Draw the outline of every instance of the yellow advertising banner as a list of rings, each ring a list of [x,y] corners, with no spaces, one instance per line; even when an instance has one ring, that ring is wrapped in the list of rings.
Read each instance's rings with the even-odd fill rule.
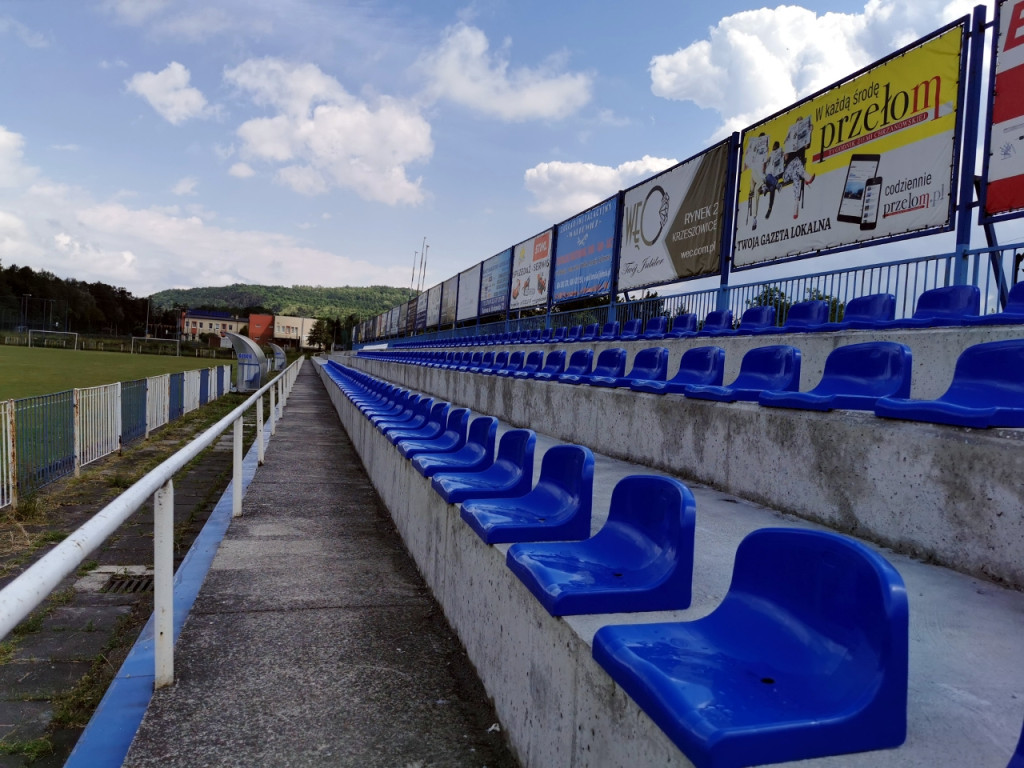
[[[956,26],[909,48],[856,76],[844,81],[743,132],[732,264],[737,267],[796,257],[920,231],[940,230],[948,225],[954,188],[957,111],[961,95],[960,73],[967,19]]]

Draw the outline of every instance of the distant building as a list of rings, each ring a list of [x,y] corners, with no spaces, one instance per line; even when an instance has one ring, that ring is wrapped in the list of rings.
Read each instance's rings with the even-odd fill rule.
[[[274,316],[267,314],[250,314],[248,325],[248,336],[259,345],[267,344],[273,341],[274,335]]]
[[[181,339],[188,341],[197,341],[202,334],[208,334],[212,333],[224,338],[225,333],[230,332],[238,333],[246,321],[230,314],[231,313],[203,310],[190,310],[182,312]]]
[[[308,337],[317,319],[311,318],[288,316],[275,316],[273,337],[276,342],[283,346],[300,347],[310,347]]]

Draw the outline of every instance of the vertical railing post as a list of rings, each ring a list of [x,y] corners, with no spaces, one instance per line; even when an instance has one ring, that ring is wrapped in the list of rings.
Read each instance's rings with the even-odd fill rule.
[[[232,517],[241,517],[242,508],[242,415],[235,420],[233,427],[233,475],[232,484],[233,488],[232,501]]]
[[[72,390],[73,414],[73,421],[72,425],[73,437],[73,454],[74,476],[79,478],[81,467],[82,439],[80,424],[80,391],[77,387]]]
[[[258,398],[255,406],[256,410],[256,434],[258,465],[261,466],[264,464],[264,422],[263,405],[264,399],[262,393]]]
[[[272,437],[276,431],[277,416],[276,407],[276,393],[279,381],[281,377],[280,375],[269,390],[270,398],[270,430]]]
[[[17,509],[18,505],[19,471],[18,467],[17,444],[17,427],[16,412],[13,399],[8,404],[5,418],[8,418],[9,462],[9,468],[11,475],[11,485],[10,489],[11,497],[10,501],[13,509]]]
[[[173,580],[174,500],[173,482],[170,478],[154,495],[154,630],[155,678],[154,687],[158,689],[172,684],[174,680],[173,647]]]

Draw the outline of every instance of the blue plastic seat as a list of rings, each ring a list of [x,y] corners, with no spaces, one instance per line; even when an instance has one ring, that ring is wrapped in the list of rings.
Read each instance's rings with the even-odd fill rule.
[[[599,341],[613,341],[619,339],[620,325],[618,321],[613,321],[605,323],[601,332],[596,339]]]
[[[645,340],[660,340],[665,338],[667,333],[669,319],[664,316],[658,316],[649,319],[642,335],[641,338]]]
[[[541,351],[531,351],[526,357],[523,364],[519,369],[508,374],[499,373],[498,375],[508,375],[513,377],[526,378],[532,374],[538,372],[543,365],[544,359],[544,353]]]
[[[421,453],[436,452],[445,452],[457,450],[465,444],[467,437],[467,430],[470,412],[468,408],[458,408],[449,410],[445,430],[439,435],[434,438],[410,438],[399,440],[396,445],[401,453],[405,458],[410,459]]]
[[[458,503],[470,498],[489,498],[524,495],[532,487],[534,455],[536,436],[532,430],[513,429],[502,435],[494,462],[479,472],[437,472],[432,479],[432,487],[447,503]]]
[[[896,300],[894,295],[889,293],[880,293],[857,297],[846,303],[843,314],[843,320],[838,322],[829,322],[807,329],[814,331],[831,331],[880,328],[894,319],[895,314]]]
[[[495,356],[495,352],[487,352],[483,353],[480,361],[476,364],[472,365],[468,368],[469,372],[480,373],[483,369],[491,367],[494,362]]]
[[[988,325],[1017,324],[1024,323],[1024,281],[1016,284],[1009,290],[1005,307],[1000,312],[974,317],[965,318],[965,325]]]
[[[425,423],[435,402],[432,398],[422,396],[415,404],[397,416],[378,419],[374,418],[369,419],[380,431],[386,434],[388,430],[404,428],[409,429],[417,428]]]
[[[836,409],[874,410],[877,399],[886,396],[905,398],[909,396],[912,370],[911,351],[907,346],[892,342],[869,342],[839,347],[831,352],[826,359],[822,379],[814,388],[807,392],[763,391],[757,400],[762,406],[794,408],[821,411]]]
[[[636,381],[664,381],[667,374],[667,367],[669,354],[667,349],[663,347],[652,347],[639,350],[635,356],[632,368],[629,373],[621,376],[607,376],[592,374],[584,383],[597,387],[627,387]]]
[[[702,346],[686,350],[681,357],[678,371],[670,381],[638,380],[630,384],[631,390],[656,394],[685,393],[691,385],[721,385],[724,373],[725,350],[716,346]]]
[[[767,327],[754,330],[754,335],[761,335],[777,333],[799,333],[813,331],[828,322],[830,307],[829,302],[824,300],[808,300],[795,303],[790,307],[783,325],[779,327]]]
[[[583,376],[591,374],[593,355],[593,350],[589,348],[584,349],[579,349],[573,352],[564,370],[557,373],[549,373],[545,371],[538,372],[534,378],[538,380],[550,381],[559,379],[562,374],[568,375]]]
[[[506,563],[552,616],[684,609],[690,606],[693,565],[696,505],[692,493],[683,483],[669,477],[634,475],[621,479],[613,489],[607,523],[592,537],[582,542],[515,544],[507,552]]]
[[[1015,339],[978,344],[965,349],[958,358],[950,386],[944,394],[933,400],[916,400],[884,396],[875,403],[875,414],[884,417],[978,428],[999,427],[1024,428],[1024,340]]]
[[[555,350],[549,353],[543,365],[540,369],[530,373],[526,373],[522,370],[515,374],[515,378],[529,378],[536,379],[540,378],[549,379],[562,373],[565,366],[566,350]]]
[[[634,341],[640,338],[643,322],[641,318],[634,318],[626,321],[618,340],[627,341]]]
[[[462,364],[458,366],[457,370],[459,371],[466,372],[470,370],[472,366],[480,367],[482,362],[483,353],[479,352],[471,353],[468,361],[464,355]]]
[[[697,332],[697,315],[694,313],[686,313],[675,316],[672,320],[670,329],[666,332],[666,338],[683,338],[695,335]]]
[[[492,362],[490,365],[482,366],[478,372],[487,375],[492,375],[498,370],[502,369],[508,363],[509,353],[504,351],[495,354]]]
[[[759,331],[778,332],[775,322],[776,310],[774,306],[755,306],[745,310],[736,329],[723,329],[710,331],[705,335],[714,336],[726,336],[751,335]]]
[[[533,341],[535,343],[546,343],[551,340],[553,332],[553,328],[547,328],[541,330],[539,334]]]
[[[712,310],[706,316],[702,328],[694,335],[699,336],[710,336],[728,330],[732,330],[733,318],[733,312],[730,310]]]
[[[1024,727],[1022,727],[1021,735],[1020,735],[1016,749],[1009,762],[1007,768],[1024,768]]]
[[[493,463],[497,426],[497,419],[489,416],[475,418],[470,425],[466,441],[462,447],[454,451],[421,453],[412,458],[412,465],[423,477],[431,477],[439,472],[476,472],[488,468]]]
[[[923,292],[918,299],[913,317],[906,319],[895,320],[882,324],[881,328],[913,328],[963,325],[980,314],[980,289],[975,285],[955,285],[931,289]]]
[[[690,622],[607,626],[597,630],[593,645],[594,658],[698,768],[757,765],[896,747],[906,739],[908,668],[908,603],[901,575],[882,557],[858,542],[834,533],[795,529],[762,529],[747,535],[737,550],[731,585],[722,603],[709,616]]]
[[[384,432],[389,440],[396,445],[399,441],[409,439],[433,439],[439,436],[444,432],[451,407],[450,403],[437,401],[431,409],[429,417],[421,426],[413,428],[390,428]]]
[[[587,374],[566,373],[558,376],[557,380],[562,383],[575,384],[587,383],[593,375],[601,376],[618,377],[624,375],[627,355],[624,348],[615,347],[601,351],[591,373]]]
[[[506,363],[503,367],[494,369],[491,375],[504,376],[508,376],[521,368],[525,360],[525,352],[520,350],[511,353],[508,358]]]
[[[799,349],[788,345],[772,345],[749,350],[742,358],[739,372],[735,380],[727,385],[688,385],[684,391],[686,397],[722,402],[757,401],[762,391],[794,391],[799,390],[801,354]]]
[[[548,449],[542,459],[540,474],[536,486],[522,495],[499,498],[470,498],[462,503],[460,513],[463,520],[488,544],[524,541],[552,541],[584,539],[590,535],[593,485],[594,457],[588,448],[576,445],[557,445]]]
[[[554,329],[547,343],[564,343],[567,335],[567,330],[564,326]]]
[[[583,334],[583,325],[575,325],[570,328],[567,333],[565,339],[565,343],[575,343],[580,341]]]
[[[588,324],[581,336],[580,341],[585,342],[598,340],[597,339],[600,332],[600,325],[596,323]]]

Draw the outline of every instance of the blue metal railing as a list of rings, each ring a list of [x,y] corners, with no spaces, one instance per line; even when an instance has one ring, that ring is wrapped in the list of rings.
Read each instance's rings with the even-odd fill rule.
[[[121,445],[125,446],[143,438],[146,433],[147,401],[147,379],[121,382]]]
[[[62,392],[14,400],[16,435],[17,483],[20,493],[31,492],[74,471],[74,394],[72,390]]]

